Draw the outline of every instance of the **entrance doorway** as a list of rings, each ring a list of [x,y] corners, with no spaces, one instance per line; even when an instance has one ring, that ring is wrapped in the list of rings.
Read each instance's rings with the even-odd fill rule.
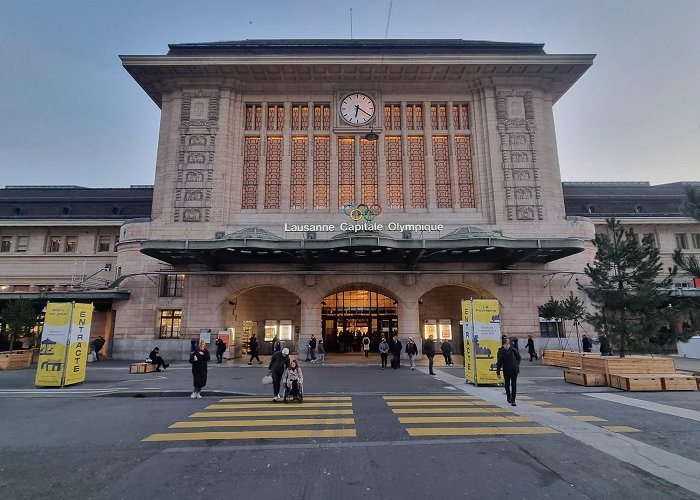
[[[362,346],[362,337],[367,336],[370,340],[370,351],[377,352],[380,341],[383,335],[389,341],[397,332],[398,327],[397,304],[393,298],[372,290],[357,289],[336,292],[324,298],[322,302],[322,322],[321,333],[323,337],[326,351],[342,353],[353,352],[361,352]]]

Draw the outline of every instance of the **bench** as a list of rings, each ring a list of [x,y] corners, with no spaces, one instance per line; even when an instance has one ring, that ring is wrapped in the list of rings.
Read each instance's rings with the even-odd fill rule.
[[[589,372],[577,369],[565,369],[564,374],[565,382],[585,386],[608,386],[606,373],[596,372]]]
[[[139,373],[146,373],[155,372],[158,366],[155,364],[143,362],[138,363],[132,363],[130,366],[130,374]]]

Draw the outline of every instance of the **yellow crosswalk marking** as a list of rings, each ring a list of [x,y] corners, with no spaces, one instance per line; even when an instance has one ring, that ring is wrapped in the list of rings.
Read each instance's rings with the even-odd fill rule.
[[[308,430],[273,430],[265,431],[261,430],[249,431],[191,432],[163,434],[154,434],[142,440],[147,442],[170,441],[190,441],[213,440],[256,439],[279,439],[302,438],[329,438],[356,437],[356,433],[355,429],[312,429]]]
[[[547,406],[552,404],[550,403],[545,401],[533,400],[528,400],[530,401],[526,401],[530,404],[540,406]],[[516,396],[516,399],[523,399],[521,398],[517,398]]]
[[[486,408],[408,408],[398,408],[392,410],[394,414],[424,414],[447,413],[505,413],[509,410],[497,407],[490,407]]]
[[[353,415],[353,409],[345,410],[341,409],[335,410],[312,410],[292,409],[288,410],[284,409],[279,409],[267,412],[253,411],[221,411],[199,412],[190,415],[191,418],[222,417],[234,417],[238,416],[243,417],[260,417],[268,414],[273,416],[284,415],[288,416],[329,415]],[[276,407],[280,408],[284,407]]]
[[[432,400],[453,400],[457,399],[466,400],[472,400],[479,399],[475,396],[467,395],[459,395],[415,395],[393,396],[384,396],[383,399],[386,400],[425,400],[423,399]]]
[[[578,411],[569,408],[557,407],[548,407],[545,409],[558,413],[575,413]]]
[[[272,403],[272,397],[243,397],[239,398],[224,398],[217,401],[220,403],[239,403],[268,402]],[[311,396],[304,396],[304,401],[351,401],[352,397],[333,397]]]
[[[573,418],[581,421],[588,422],[605,422],[606,420],[596,416],[591,416],[579,415],[577,416],[573,416]]]
[[[213,404],[206,407],[206,409],[231,409],[238,408],[243,409],[266,408],[270,408],[274,405],[280,405],[270,402],[263,404],[247,403],[237,404],[231,404],[227,403],[219,404]],[[315,402],[307,403],[306,401],[302,404],[306,408],[317,408],[321,407],[326,408],[330,406],[335,407],[352,407],[352,402],[330,402],[326,403],[322,402]]]
[[[430,423],[434,424],[439,423],[471,423],[522,422],[532,422],[532,420],[527,417],[521,416],[514,416],[510,417],[506,416],[451,416],[447,417],[403,417],[399,418],[399,421],[404,424],[409,424]]]
[[[413,401],[388,401],[387,405],[391,407],[410,406],[454,406],[458,406],[493,405],[490,403],[485,402],[481,403],[476,403],[469,401],[419,401],[421,402]]]
[[[473,427],[451,428],[429,428],[406,428],[409,435],[413,437],[426,436],[464,436],[487,435],[518,435],[541,434],[551,434],[559,432],[548,427]]]
[[[640,430],[632,427],[621,425],[623,426],[601,426],[604,428],[611,431],[623,433],[624,432],[643,432]]]
[[[177,422],[169,426],[169,428],[192,428],[215,427],[247,427],[270,426],[291,426],[314,425],[336,425],[341,424],[354,425],[356,421],[352,418],[336,418],[318,419],[302,418],[300,419],[277,419],[233,420],[200,421],[184,422]]]
[[[521,400],[526,401],[532,400],[532,397],[523,395],[517,395],[517,399]]]

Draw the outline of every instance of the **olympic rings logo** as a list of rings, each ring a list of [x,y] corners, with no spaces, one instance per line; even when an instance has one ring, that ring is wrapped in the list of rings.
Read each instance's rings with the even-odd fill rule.
[[[382,207],[378,204],[367,205],[363,204],[356,205],[351,203],[349,203],[342,206],[342,210],[345,215],[349,216],[352,220],[356,222],[364,219],[369,222],[373,220],[382,213]]]

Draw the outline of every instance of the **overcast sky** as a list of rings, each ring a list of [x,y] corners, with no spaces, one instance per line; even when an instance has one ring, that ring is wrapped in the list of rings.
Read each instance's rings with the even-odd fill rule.
[[[89,187],[118,187],[153,183],[159,123],[159,110],[121,66],[118,54],[163,55],[169,43],[281,38],[350,38],[350,12],[353,8],[353,38],[385,38],[390,0],[270,0],[266,1],[144,0],[0,0],[0,185],[74,184]],[[700,179],[700,1],[602,0],[393,0],[388,38],[443,38],[544,43],[546,53],[597,54],[593,66],[554,107],[562,178],[566,181],[649,181],[653,184]]]

